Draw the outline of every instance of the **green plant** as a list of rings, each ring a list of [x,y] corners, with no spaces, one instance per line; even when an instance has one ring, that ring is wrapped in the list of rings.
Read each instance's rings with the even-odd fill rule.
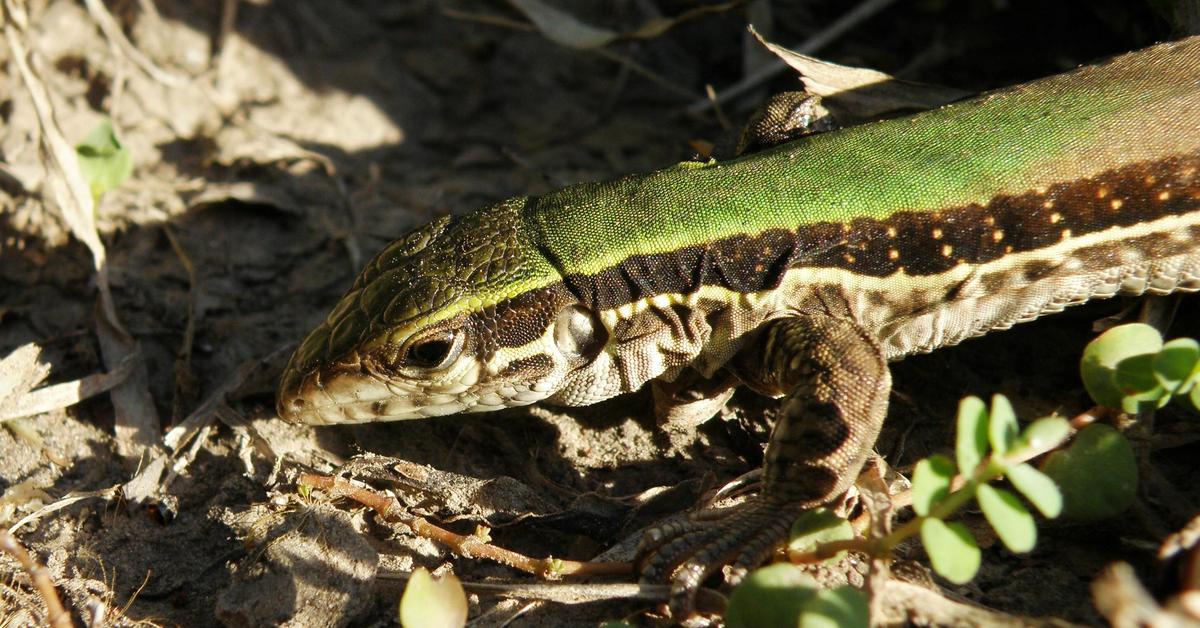
[[[1135,414],[1158,410],[1173,400],[1200,411],[1200,344],[1189,338],[1179,338],[1164,342],[1159,330],[1147,324],[1133,323],[1113,327],[1090,342],[1085,349],[1080,364],[1080,375],[1089,394],[1097,404]],[[1067,518],[1080,521],[1093,521],[1114,516],[1124,511],[1135,500],[1138,481],[1137,460],[1132,446],[1120,432],[1106,425],[1091,425],[1081,431],[1068,449],[1051,453],[1044,466],[1044,471],[1057,482],[1063,491]]]
[[[753,571],[731,595],[725,617],[726,623],[730,628],[748,628],[786,626],[796,626],[800,628],[821,628],[830,627],[865,628],[869,625],[868,602],[864,594],[852,586],[824,589],[798,566],[787,563],[777,563]]]
[[[1053,452],[1047,458],[1041,469],[1059,486],[1063,494],[1064,518],[1079,522],[1091,522],[1113,517],[1125,511],[1135,500],[1138,483],[1138,469],[1134,451],[1128,440],[1112,426],[1095,424],[1082,429],[1067,448]]]
[[[996,394],[990,409],[976,396],[963,399],[958,409],[955,459],[935,454],[915,466],[911,496],[916,517],[883,538],[857,540],[849,523],[826,509],[817,509],[802,516],[793,524],[789,550],[834,559],[841,551],[853,549],[875,556],[885,556],[904,539],[919,535],[935,571],[952,582],[964,583],[974,578],[982,557],[973,534],[963,523],[945,520],[974,498],[1002,542],[1013,552],[1028,552],[1036,542],[1036,527],[1033,516],[1014,492],[989,484],[1003,477],[1043,515],[1054,518],[1062,511],[1063,499],[1053,480],[1026,462],[1060,445],[1071,432],[1067,421],[1058,417],[1040,418],[1021,431],[1008,399]],[[868,625],[868,603],[864,595],[852,586],[823,591],[794,564],[775,564],[752,572],[731,597],[726,618],[730,626],[827,625]]]
[[[1032,515],[1014,493],[987,483],[1006,476],[1012,486],[1046,517],[1057,517],[1062,509],[1062,496],[1052,480],[1025,461],[1060,445],[1070,433],[1069,424],[1060,417],[1038,419],[1021,432],[1011,405],[1003,395],[995,395],[989,411],[982,400],[972,396],[961,400],[958,413],[955,460],[935,455],[918,463],[913,474],[913,507],[917,517],[882,540],[889,547],[909,534],[916,527],[935,571],[954,583],[964,583],[973,578],[980,564],[980,552],[974,537],[964,524],[944,520],[973,498],[977,501],[985,517],[1006,547],[1015,552],[1029,552],[1036,544],[1036,526]],[[959,486],[955,487],[956,476],[961,474]]]
[[[83,174],[89,185],[94,198],[98,198],[106,192],[118,187],[131,175],[133,166],[130,151],[118,140],[111,122],[105,118],[75,148]]]
[[[1190,338],[1178,338],[1164,343],[1161,334],[1152,326],[1140,323],[1115,326],[1094,339],[1085,349],[1080,366],[1081,377],[1089,394],[1097,404],[1133,413],[1161,408],[1173,399],[1200,411],[1200,343]]]
[[[978,397],[963,398],[958,409],[954,458],[935,454],[917,463],[913,472],[911,497],[915,518],[885,536],[873,539],[857,539],[849,522],[822,508],[804,514],[792,527],[789,552],[836,560],[847,549],[883,557],[902,540],[919,535],[935,571],[952,582],[964,583],[975,577],[982,557],[973,533],[963,524],[946,518],[974,499],[1005,547],[1017,553],[1030,551],[1038,539],[1035,519],[1018,494],[1049,519],[1063,514],[1074,520],[1092,521],[1118,515],[1135,500],[1138,480],[1137,460],[1127,439],[1113,427],[1097,423],[1081,429],[1067,448],[1051,452],[1065,442],[1072,429],[1067,421],[1056,416],[1039,419],[1021,430],[1008,399],[996,394],[989,409]],[[1145,323],[1116,326],[1090,342],[1081,357],[1080,372],[1086,388],[1097,404],[1135,414],[1160,408],[1174,399],[1200,411],[1200,343],[1186,337],[1165,342],[1158,331]],[[821,593],[813,580],[792,564],[776,564],[754,571],[731,597],[727,618],[730,626],[815,625],[814,620],[836,625],[867,625],[867,599],[855,589],[837,589]],[[1027,461],[1050,451],[1040,472]],[[1015,492],[990,484],[1005,477]],[[823,605],[836,598],[834,606]]]

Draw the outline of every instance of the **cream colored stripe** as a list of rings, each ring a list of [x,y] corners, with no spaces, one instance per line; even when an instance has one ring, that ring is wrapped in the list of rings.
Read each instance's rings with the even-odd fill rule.
[[[600,318],[611,332],[620,321],[629,319],[651,308],[666,308],[675,303],[693,307],[702,301],[724,301],[732,306],[754,309],[774,300],[776,293],[799,289],[807,285],[837,285],[856,289],[886,292],[903,287],[907,292],[922,291],[931,294],[939,294],[971,276],[1018,270],[1033,261],[1070,259],[1072,252],[1083,248],[1161,233],[1167,238],[1171,232],[1178,232],[1179,237],[1187,237],[1186,229],[1200,224],[1200,209],[1186,214],[1169,216],[1153,221],[1126,227],[1118,227],[1067,238],[1054,245],[1034,250],[1010,254],[983,264],[960,264],[943,273],[927,275],[909,275],[904,270],[882,277],[859,274],[847,269],[832,267],[821,268],[800,266],[787,271],[779,287],[750,293],[742,293],[719,286],[705,285],[694,293],[675,293],[655,295],[600,312]],[[1104,268],[1080,268],[1081,271],[1098,271]],[[1195,248],[1200,249],[1200,242],[1193,242]]]

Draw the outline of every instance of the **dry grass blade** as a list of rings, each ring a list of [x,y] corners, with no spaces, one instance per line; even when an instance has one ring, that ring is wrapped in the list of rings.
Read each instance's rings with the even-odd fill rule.
[[[73,624],[69,614],[63,606],[49,574],[45,568],[34,560],[20,543],[9,532],[0,530],[0,549],[14,557],[28,574],[42,597],[47,607],[46,622],[53,628],[71,628]]]
[[[148,385],[148,378],[138,345],[120,330],[112,326],[104,316],[97,316],[97,335],[100,341],[103,357],[110,369],[116,370],[122,362],[130,356],[136,356],[130,375],[122,382],[113,387],[110,392],[116,416],[114,431],[121,448],[121,454],[128,458],[140,457],[145,450],[159,443],[161,432],[158,415]]]
[[[294,347],[290,343],[277,349],[263,358],[249,360],[239,365],[230,376],[208,395],[192,413],[179,424],[173,427],[163,438],[164,443],[171,451],[178,451],[191,440],[200,430],[211,422],[220,406],[226,402],[228,396],[240,387],[254,371],[271,362]]]
[[[0,422],[50,411],[71,406],[85,399],[110,390],[127,379],[133,371],[137,363],[137,354],[131,354],[125,356],[112,371],[92,375],[76,380],[46,387],[29,392],[6,404],[0,402]],[[0,374],[0,386],[4,376]]]
[[[9,527],[8,532],[14,533],[23,526],[52,513],[84,500],[95,498],[110,500],[117,496],[119,487],[109,487],[109,488],[93,491],[72,492],[53,502],[45,505],[33,512],[28,514]]]
[[[24,32],[26,17],[22,6],[14,0],[4,0],[4,34],[19,74],[29,93],[40,126],[44,163],[48,173],[47,180],[64,219],[74,236],[84,243],[92,254],[105,315],[115,322],[117,318],[111,299],[106,270],[106,251],[96,228],[94,203],[89,186],[85,180],[74,149],[66,140],[56,119],[49,91],[29,62],[30,53],[26,45],[27,38]]]
[[[623,34],[622,37],[628,39],[648,39],[658,37],[678,24],[710,14],[726,12],[745,4],[749,0],[734,0],[729,2],[710,4],[705,3],[688,9],[677,15],[670,17],[656,17],[646,22],[634,30]]]
[[[136,345],[122,325],[112,300],[108,277],[106,252],[96,227],[94,202],[89,185],[85,180],[75,150],[66,140],[57,121],[49,92],[31,62],[25,29],[27,18],[23,5],[15,0],[4,0],[4,34],[21,78],[29,93],[39,124],[42,152],[49,187],[64,219],[74,236],[87,246],[92,255],[99,296],[99,310],[97,332],[107,366],[114,371],[129,354],[137,352]],[[112,399],[117,412],[116,434],[127,455],[137,455],[157,441],[159,436],[158,417],[148,390],[144,369],[138,366],[134,375],[112,390]]]
[[[449,7],[441,7],[441,13],[450,18],[516,30],[523,31],[531,31],[536,30],[536,27],[529,23],[508,18],[503,16],[469,12]]]

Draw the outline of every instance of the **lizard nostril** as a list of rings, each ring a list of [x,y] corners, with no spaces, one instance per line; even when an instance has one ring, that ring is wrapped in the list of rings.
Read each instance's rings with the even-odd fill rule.
[[[307,404],[305,400],[301,398],[284,396],[279,399],[277,407],[277,412],[280,418],[288,422],[293,423],[299,422],[299,415],[304,412]]]

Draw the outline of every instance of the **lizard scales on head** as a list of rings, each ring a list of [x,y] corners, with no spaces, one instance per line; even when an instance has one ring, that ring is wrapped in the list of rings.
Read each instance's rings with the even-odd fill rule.
[[[723,163],[686,163],[657,172],[573,186],[542,196],[510,199],[460,217],[440,219],[389,245],[368,264],[352,288],[294,354],[281,381],[277,408],[284,419],[320,424],[397,420],[482,411],[539,402],[583,406],[693,371],[707,378],[723,371],[763,394],[788,396],[766,449],[763,492],[730,517],[660,528],[647,535],[643,578],[670,581],[683,603],[705,577],[723,564],[752,568],[782,539],[795,514],[836,499],[856,477],[880,430],[891,386],[887,361],[931,350],[1099,297],[1200,290],[1200,37],[1145,49],[1098,64],[919,114],[815,135]]]

